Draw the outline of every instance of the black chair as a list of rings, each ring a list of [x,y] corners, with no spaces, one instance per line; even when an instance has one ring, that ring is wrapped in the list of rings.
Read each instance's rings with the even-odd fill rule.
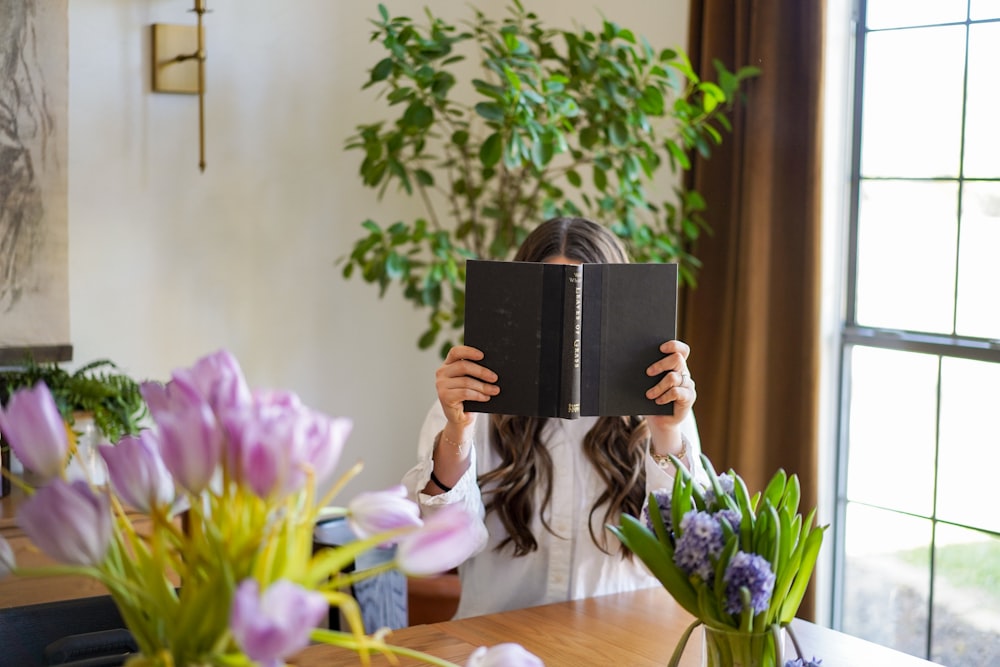
[[[372,633],[381,628],[399,629],[408,626],[407,578],[397,570],[391,570],[357,582],[352,587],[352,594],[358,602],[366,633]],[[339,518],[318,523],[313,532],[313,550],[344,545],[357,539],[345,519]],[[360,554],[355,562],[344,569],[349,572],[357,570],[361,571],[386,563],[394,558],[394,548],[376,548]],[[328,626],[332,629],[341,629],[339,608],[331,608]]]
[[[121,665],[129,655],[138,651],[132,635],[128,632],[115,604],[109,595],[5,608],[0,609],[0,667],[109,667]]]

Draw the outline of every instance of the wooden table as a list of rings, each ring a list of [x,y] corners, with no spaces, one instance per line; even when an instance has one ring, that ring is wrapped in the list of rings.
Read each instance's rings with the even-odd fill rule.
[[[392,633],[387,639],[390,643],[426,652],[463,666],[475,647],[513,641],[519,643],[543,660],[548,667],[563,666],[571,667],[592,666],[661,667],[666,664],[682,632],[692,621],[691,616],[677,605],[664,589],[654,588],[644,590],[529,608],[454,621],[409,627]],[[848,635],[804,621],[795,620],[792,628],[808,659],[814,655],[831,667],[877,666],[882,667],[927,667],[933,663]],[[314,645],[293,657],[288,664],[300,667],[331,667],[360,665],[360,660],[355,653],[325,645]],[[681,662],[682,667],[701,667],[701,634],[695,630]],[[374,656],[372,666],[384,666],[392,664],[382,656]],[[401,658],[399,665],[419,665],[425,663]],[[796,656],[789,639],[785,648],[789,658]]]

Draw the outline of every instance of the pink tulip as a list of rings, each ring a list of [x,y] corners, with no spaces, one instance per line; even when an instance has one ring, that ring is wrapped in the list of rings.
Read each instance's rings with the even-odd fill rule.
[[[78,565],[95,566],[101,563],[108,549],[112,530],[112,518],[109,499],[103,495],[97,495],[84,480],[69,482],[56,478],[41,488],[20,508],[17,518],[19,525],[33,542],[45,553],[59,562]]]
[[[517,643],[501,643],[488,648],[484,646],[476,649],[471,655],[465,667],[544,667],[543,661]]]
[[[191,367],[174,371],[173,378],[180,379],[197,390],[200,395],[205,399],[216,413],[221,413],[228,409],[249,404],[251,400],[251,393],[239,363],[233,355],[225,350],[220,350],[212,354],[202,357]]]
[[[309,642],[311,630],[316,627],[328,612],[329,606],[323,595],[309,590],[285,580],[276,581],[260,597],[258,582],[253,579],[247,579],[240,583],[234,594],[230,618],[230,628],[234,637],[250,659],[256,661],[263,667],[277,667],[283,664],[284,658],[306,647]]]
[[[137,436],[125,435],[116,446],[103,445],[99,447],[100,453],[107,465],[111,482],[118,497],[126,504],[145,513],[150,513],[153,507],[169,505],[174,499],[175,491],[173,481],[160,455],[158,434],[154,430],[146,429]]]
[[[8,541],[2,536],[0,536],[0,581],[12,572],[16,564],[14,553]]]
[[[353,532],[361,539],[398,528],[422,526],[421,522],[419,507],[407,497],[407,492],[404,486],[398,485],[387,490],[378,492],[361,492],[348,504],[348,520]]]
[[[49,389],[44,382],[39,382],[34,388],[17,391],[9,399],[6,410],[0,408],[0,432],[9,443],[13,451],[25,467],[47,480],[60,475],[63,469],[68,450],[68,439],[65,425]]]
[[[472,555],[481,542],[475,519],[468,511],[457,505],[447,505],[427,518],[422,527],[400,538],[397,548],[396,559],[400,570],[410,576],[428,576],[452,569]]]
[[[142,383],[141,390],[160,432],[160,453],[164,463],[172,475],[176,484],[194,495],[200,493],[207,485],[221,461],[224,435],[221,427],[208,403],[203,399],[194,387],[179,379],[174,379],[164,387],[155,383]]]

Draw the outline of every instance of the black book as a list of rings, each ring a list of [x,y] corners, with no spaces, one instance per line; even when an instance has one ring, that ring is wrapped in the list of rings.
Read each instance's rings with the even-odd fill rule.
[[[673,404],[657,405],[644,395],[660,378],[647,376],[644,370],[663,356],[658,346],[676,336],[677,264],[593,264],[571,265],[519,262],[469,260],[466,266],[464,343],[484,351],[483,365],[497,373],[501,393],[486,402],[466,401],[466,411],[548,417],[672,414]]]

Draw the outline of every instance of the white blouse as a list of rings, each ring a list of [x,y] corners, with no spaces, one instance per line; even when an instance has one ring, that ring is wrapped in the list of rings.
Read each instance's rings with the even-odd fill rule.
[[[593,517],[594,534],[607,536],[610,555],[601,551],[593,542],[588,526],[589,511],[602,490],[602,482],[581,448],[585,434],[596,424],[597,417],[583,417],[575,420],[549,419],[541,434],[553,462],[553,490],[547,513],[548,524],[556,534],[547,531],[538,515],[532,519],[531,530],[538,544],[537,550],[520,557],[513,557],[510,545],[498,552],[495,548],[507,534],[495,512],[487,517],[476,477],[498,467],[501,462],[489,443],[489,414],[477,415],[469,468],[450,491],[436,496],[419,493],[429,482],[435,438],[447,422],[439,403],[435,401],[422,426],[418,447],[418,463],[402,478],[413,500],[419,503],[424,516],[447,504],[461,504],[484,522],[478,525],[479,549],[459,567],[461,597],[455,619],[554,602],[626,591],[660,585],[638,558],[621,559],[618,540],[604,527],[604,512],[600,507]],[[705,477],[699,461],[700,445],[693,414],[681,424],[689,445],[686,461],[695,468],[696,479]],[[673,476],[646,456],[647,491],[671,487]],[[541,504],[541,493],[535,500],[536,510]]]

